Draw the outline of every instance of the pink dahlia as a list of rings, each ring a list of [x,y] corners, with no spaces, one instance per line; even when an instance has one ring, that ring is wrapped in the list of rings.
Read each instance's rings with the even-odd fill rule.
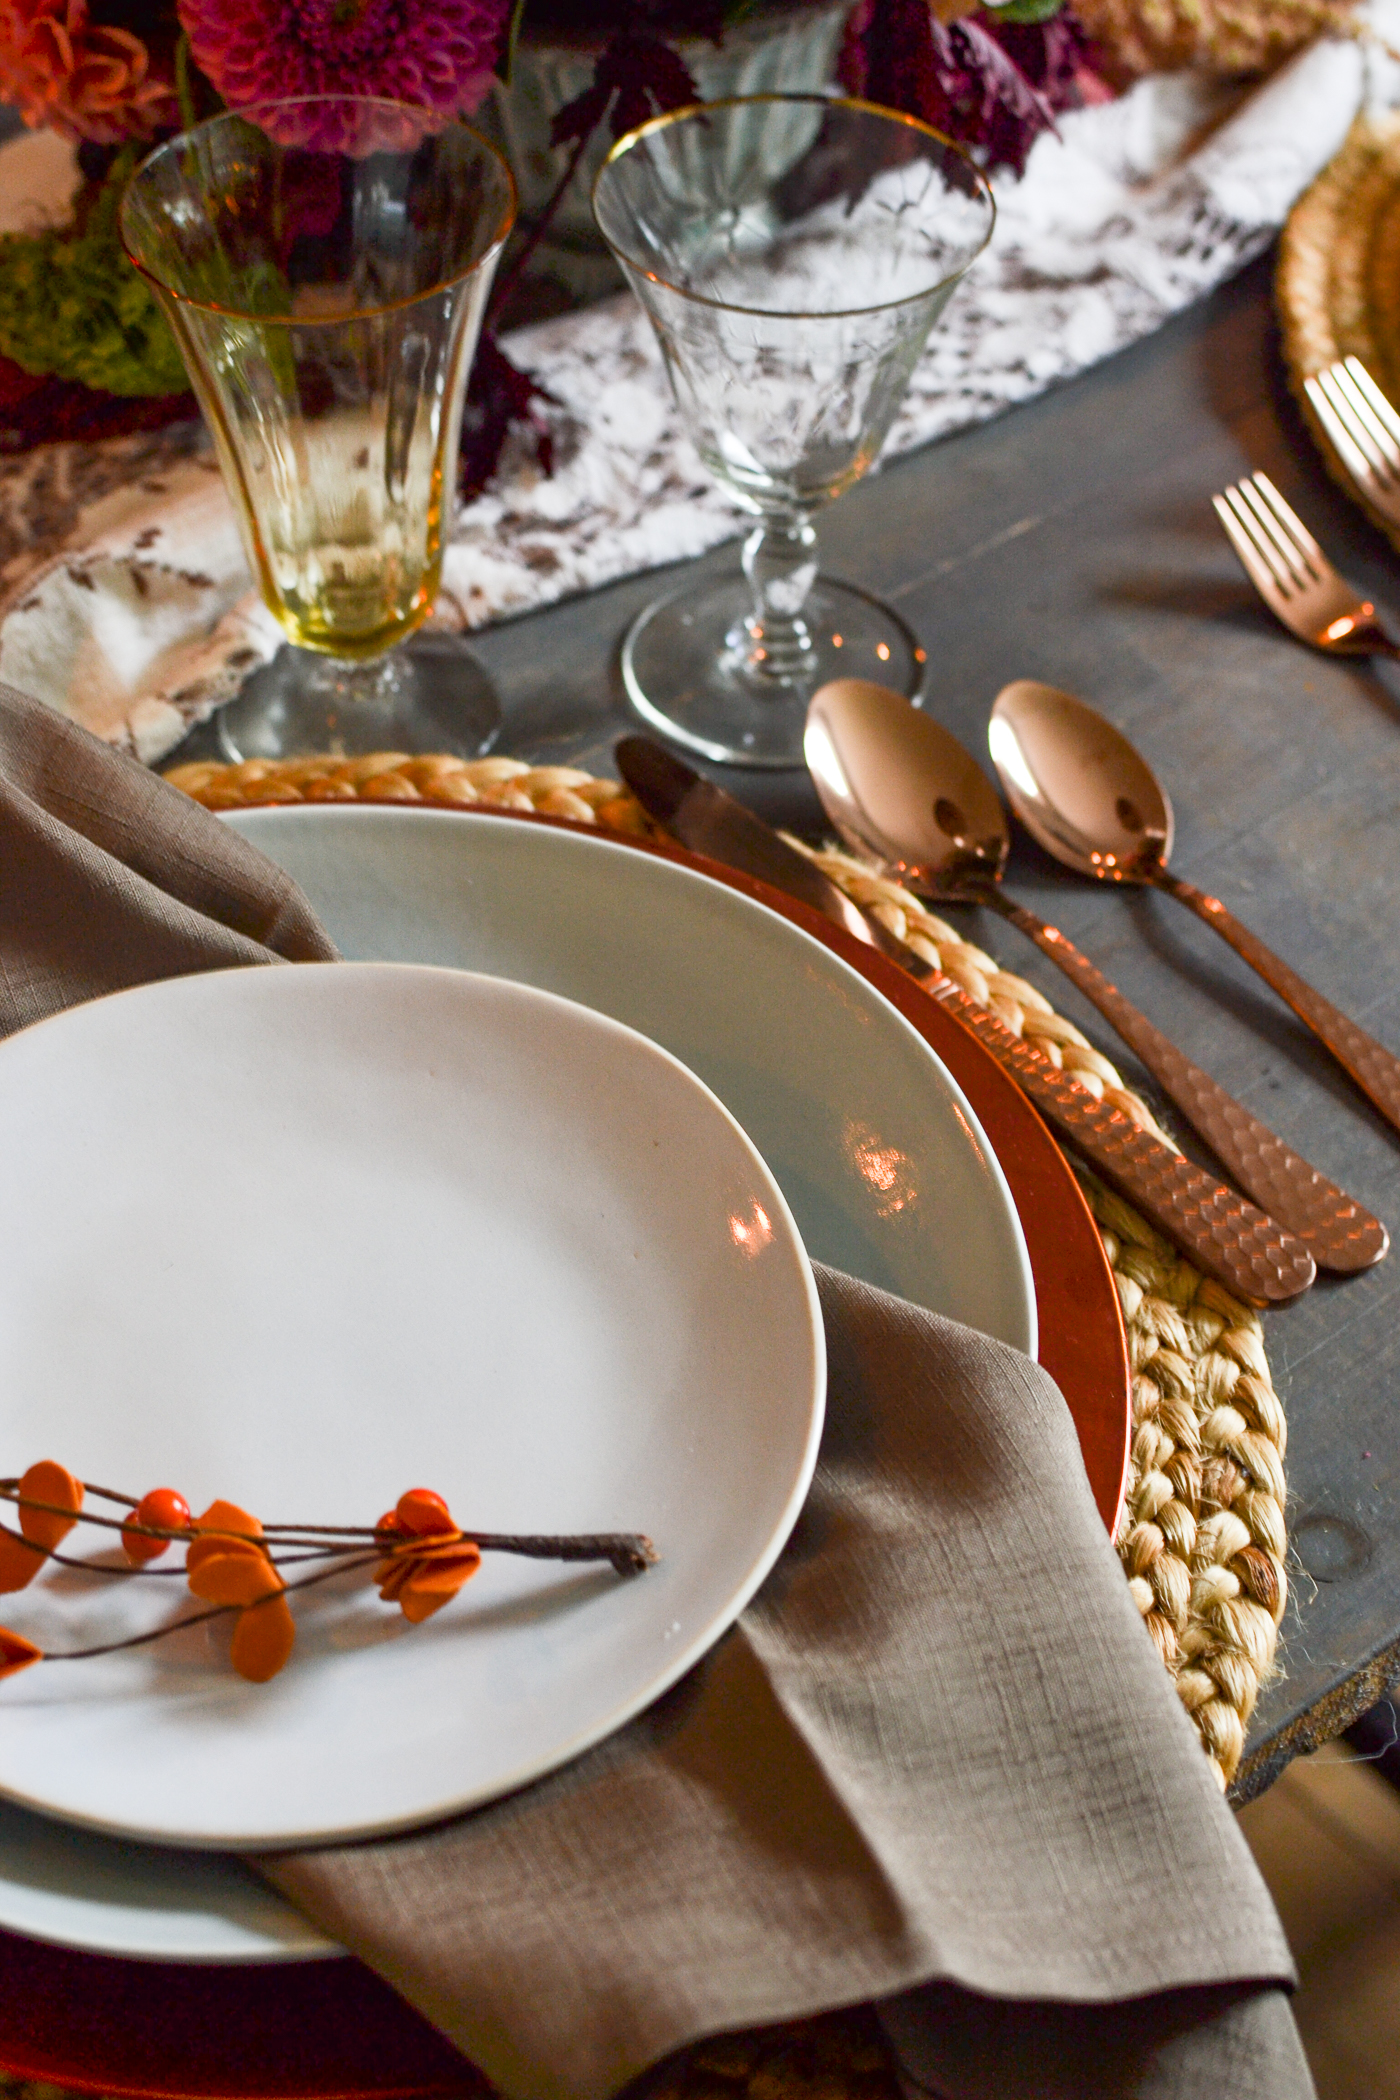
[[[171,81],[152,68],[151,55],[142,39],[125,28],[92,22],[86,0],[0,0],[0,97],[18,106],[29,127],[50,127],[68,137],[115,145],[130,137],[144,138],[176,119],[176,98]]]
[[[197,63],[231,107],[242,108],[256,102],[311,95],[378,96],[409,103],[446,117],[474,110],[486,92],[509,19],[510,0],[179,0],[178,11]]]

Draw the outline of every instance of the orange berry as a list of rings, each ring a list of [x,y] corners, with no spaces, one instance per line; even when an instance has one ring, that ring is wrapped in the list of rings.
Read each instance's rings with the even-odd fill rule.
[[[131,1522],[171,1530],[189,1529],[191,1518],[188,1502],[177,1491],[167,1488],[158,1488],[148,1492],[134,1510]],[[129,1560],[138,1565],[158,1559],[166,1550],[170,1541],[150,1537],[124,1528],[121,1535],[123,1546]]]
[[[399,1499],[395,1514],[398,1527],[414,1535],[424,1536],[439,1532],[456,1530],[456,1526],[444,1498],[434,1491],[422,1488],[415,1488],[404,1493]]]
[[[191,1513],[186,1499],[174,1489],[158,1488],[148,1492],[142,1499],[135,1514],[138,1522],[180,1531],[190,1527]]]

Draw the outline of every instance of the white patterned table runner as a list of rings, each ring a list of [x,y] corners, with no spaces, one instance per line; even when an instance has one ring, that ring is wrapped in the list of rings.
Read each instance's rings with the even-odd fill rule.
[[[1229,114],[1222,90],[1187,75],[1147,79],[1119,101],[1073,114],[1036,144],[1022,183],[997,182],[999,221],[992,244],[951,304],[915,374],[886,451],[899,452],[986,418],[1128,345],[1240,269],[1268,244],[1301,191],[1339,147],[1364,94],[1389,97],[1392,67],[1373,48],[1328,41],[1311,48]],[[280,645],[282,634],[251,590],[230,508],[197,427],[150,436],[43,448],[0,469],[0,675],[155,762]],[[555,473],[543,476],[527,443],[512,439],[494,488],[461,513],[446,554],[439,617],[471,628],[708,548],[736,531],[742,515],[705,473],[680,429],[647,322],[626,296],[516,334],[507,347],[554,394]],[[1392,42],[1400,25],[1400,0],[1377,0]]]

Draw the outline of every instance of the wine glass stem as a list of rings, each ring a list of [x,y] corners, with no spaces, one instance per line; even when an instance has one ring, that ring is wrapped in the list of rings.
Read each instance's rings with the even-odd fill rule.
[[[791,512],[767,517],[749,536],[743,550],[743,568],[754,594],[754,610],[747,624],[754,647],[751,663],[756,671],[779,682],[799,677],[813,657],[811,637],[801,613],[817,573],[817,536],[811,522]]]

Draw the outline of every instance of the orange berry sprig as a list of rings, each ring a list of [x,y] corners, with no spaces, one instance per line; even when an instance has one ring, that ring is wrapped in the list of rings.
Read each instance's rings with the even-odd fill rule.
[[[17,1505],[20,1533],[0,1525],[0,1593],[24,1590],[48,1560],[98,1577],[180,1576],[206,1608],[144,1634],[83,1649],[45,1652],[22,1635],[0,1625],[0,1680],[40,1661],[78,1660],[147,1644],[185,1626],[236,1612],[230,1661],[248,1681],[266,1682],[287,1663],[296,1629],[287,1596],[339,1575],[370,1569],[382,1600],[397,1605],[411,1624],[419,1624],[445,1605],[475,1573],[486,1550],[568,1561],[609,1561],[620,1575],[637,1574],[660,1558],[650,1540],[635,1534],[576,1535],[468,1533],[458,1526],[443,1498],[430,1489],[409,1489],[374,1528],[264,1523],[237,1505],[218,1499],[197,1519],[177,1490],[158,1487],[139,1499],[81,1482],[56,1462],[44,1460],[16,1479],[0,1479],[0,1498]],[[78,1522],[119,1533],[126,1565],[81,1559],[58,1550]],[[184,1564],[158,1568],[153,1565],[176,1542],[185,1548]],[[124,1510],[122,1516],[104,1516],[84,1506],[89,1495]],[[290,1583],[281,1570],[307,1562],[322,1564]]]

